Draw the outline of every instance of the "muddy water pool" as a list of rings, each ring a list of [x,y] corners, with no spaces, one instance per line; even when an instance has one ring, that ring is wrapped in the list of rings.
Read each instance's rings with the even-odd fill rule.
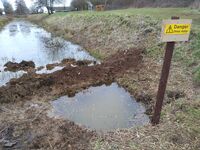
[[[145,113],[145,107],[141,104],[137,102],[134,98],[130,96],[130,94],[120,87],[115,83],[114,83],[109,86],[104,85],[99,87],[92,87],[79,93],[74,97],[70,98],[66,96],[61,97],[56,100],[51,102],[53,109],[48,113],[52,117],[59,117],[73,121],[78,124],[99,131],[112,131],[116,129],[128,128],[133,127],[141,126],[149,123],[149,117]]]

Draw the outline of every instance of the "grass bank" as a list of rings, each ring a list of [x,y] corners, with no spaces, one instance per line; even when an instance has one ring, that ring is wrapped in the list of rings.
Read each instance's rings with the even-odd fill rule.
[[[73,42],[79,44],[85,48],[94,56],[98,58],[102,59],[118,51],[135,47],[145,48],[148,55],[151,57],[159,59],[162,57],[164,47],[164,43],[160,43],[160,35],[161,25],[162,19],[166,19],[172,16],[179,16],[183,18],[193,19],[193,28],[191,38],[189,43],[178,43],[175,53],[175,60],[184,63],[186,67],[191,67],[194,75],[194,81],[200,84],[200,66],[197,64],[200,64],[200,48],[199,44],[200,38],[200,12],[197,10],[182,8],[158,8],[154,9],[150,8],[146,8],[142,9],[132,9],[120,10],[101,12],[90,12],[86,11],[82,12],[58,13],[50,16],[46,15],[34,15],[29,17],[29,19],[35,22],[40,24],[48,30]]]
[[[0,15],[0,29],[8,23],[11,19],[12,18],[5,17],[1,17]]]
[[[166,19],[172,16],[179,16],[183,18],[193,19],[193,27],[190,39],[190,42],[181,42],[176,44],[176,46],[167,92],[165,99],[165,105],[160,126],[154,127],[150,125],[136,129],[117,131],[104,136],[92,143],[92,147],[96,149],[181,149],[200,149],[199,140],[200,142],[200,132],[199,123],[200,109],[199,102],[200,98],[199,94],[200,74],[200,23],[200,11],[183,8],[157,8],[155,9],[146,8],[142,9],[131,9],[100,12],[81,12],[59,13],[50,16],[46,15],[33,15],[28,17],[29,20],[39,24],[48,30],[73,42],[79,44],[90,52],[94,56],[101,59],[104,59],[120,50],[135,48],[144,48],[143,68],[136,74],[133,70],[124,71],[124,76],[117,79],[118,83],[127,89],[133,94],[138,93],[145,99],[148,106],[151,99],[154,103],[158,84],[165,44],[160,42],[160,35],[162,19]]]

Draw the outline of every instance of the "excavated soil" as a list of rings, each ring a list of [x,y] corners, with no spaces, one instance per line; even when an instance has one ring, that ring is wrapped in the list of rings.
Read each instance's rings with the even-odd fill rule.
[[[113,82],[117,82],[125,88],[130,90],[129,92],[134,96],[137,101],[141,101],[146,107],[148,115],[151,115],[157,89],[160,69],[156,69],[161,65],[154,63],[143,57],[143,51],[140,49],[128,49],[130,50],[121,51],[104,60],[101,64],[95,64],[95,62],[83,62],[85,61],[76,62],[70,59],[67,59],[58,64],[48,64],[49,68],[53,68],[57,66],[64,66],[64,68],[51,74],[37,74],[34,72],[30,72],[17,79],[12,79],[6,86],[0,87],[0,149],[58,149],[81,150],[89,150],[94,148],[93,141],[99,140],[100,135],[94,131],[89,130],[70,121],[64,120],[60,118],[51,118],[47,112],[52,109],[49,101],[64,95],[73,96],[78,92],[91,86],[101,85],[105,84],[109,85]],[[169,101],[164,101],[167,103],[185,95],[185,92],[182,92],[180,86],[180,91],[167,91],[167,96]],[[171,71],[175,73],[177,71]],[[90,65],[92,63],[95,65]]]
[[[10,61],[8,62],[3,66],[7,68],[3,69],[6,71],[16,72],[21,70],[26,71],[30,70],[35,68],[35,63],[32,61],[23,61],[19,63],[11,62]]]
[[[77,92],[90,86],[106,84],[109,84],[113,82],[117,76],[123,75],[128,69],[132,68],[137,71],[141,68],[142,60],[142,51],[137,49],[130,49],[132,50],[122,51],[114,55],[107,59],[101,64],[93,66],[76,66],[78,67],[67,66],[60,71],[55,72],[51,74],[44,74],[40,75],[33,73],[31,73],[24,75],[20,78],[11,80],[7,85],[0,88],[0,103],[6,103],[22,101],[28,100],[34,97],[38,98],[40,100],[51,100],[56,97],[63,95],[74,96]]]
[[[110,84],[119,77],[124,75],[128,69],[134,70],[136,75],[143,65],[142,50],[138,49],[129,49],[131,50],[121,51],[102,62],[104,63],[88,66],[89,62],[79,62],[74,64],[74,61],[70,60],[64,60],[61,65],[65,64],[65,68],[59,71],[57,71],[51,74],[37,74],[33,72],[25,75],[18,79],[12,79],[6,86],[0,87],[0,141],[0,149],[58,149],[81,150],[87,150],[92,149],[90,142],[94,140],[99,136],[95,131],[91,131],[69,121],[51,117],[47,115],[48,110],[50,110],[51,106],[47,101],[63,95],[67,95],[71,96],[83,89],[93,86],[105,84]],[[52,64],[53,67],[58,64]]]

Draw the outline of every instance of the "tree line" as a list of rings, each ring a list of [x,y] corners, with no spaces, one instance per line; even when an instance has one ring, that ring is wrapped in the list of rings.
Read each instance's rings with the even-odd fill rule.
[[[33,11],[35,10],[33,9],[37,10],[39,8],[46,7],[47,10],[49,15],[53,14],[54,9],[53,11],[54,3],[62,3],[66,0],[36,0],[32,7]]]
[[[41,7],[46,7],[46,10],[47,8],[49,14],[53,14],[53,7],[54,3],[60,3],[64,1],[65,0],[35,0],[34,3],[30,9],[30,10],[28,9],[24,0],[15,0],[15,7],[16,5],[15,11],[12,6],[8,0],[1,0],[3,5],[4,9],[0,9],[0,16],[3,12],[4,10],[5,14],[9,15],[18,14],[16,15],[21,15],[28,14],[30,11],[33,12],[37,13],[38,9],[43,8]]]
[[[200,8],[200,0],[72,0],[71,5],[74,9],[79,10],[86,10],[88,9],[88,5],[89,3],[93,5],[94,8],[97,5],[105,5],[106,9],[114,9],[132,7],[140,8],[143,7],[186,7],[190,6],[194,8]],[[38,10],[43,7],[46,7],[48,14],[53,14],[53,9],[54,3],[62,3],[66,1],[64,0],[34,0],[34,3],[30,9],[28,9],[24,0],[15,0],[15,4],[16,8],[15,11],[12,6],[9,2],[8,0],[1,0],[5,10],[1,9],[0,10],[0,15],[2,15],[4,11],[7,15],[15,14],[19,15],[28,14],[29,12],[38,13]]]
[[[4,9],[2,9],[0,10],[0,14],[4,14],[3,13],[4,10],[5,14],[9,15],[18,14],[16,15],[21,15],[28,14],[29,13],[29,9],[28,9],[24,0],[17,0],[15,1],[16,9],[14,10],[12,5],[11,5],[9,1],[5,0],[1,0],[3,5]]]

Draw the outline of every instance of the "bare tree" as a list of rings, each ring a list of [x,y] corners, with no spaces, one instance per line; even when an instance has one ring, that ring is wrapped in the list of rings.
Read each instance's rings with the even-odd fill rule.
[[[4,10],[5,13],[9,15],[12,14],[13,14],[13,8],[11,4],[6,0],[1,0],[3,4]]]
[[[0,8],[0,15],[3,15],[3,10],[4,9]]]
[[[29,9],[30,13],[35,14],[39,13],[38,12],[38,7],[34,5],[32,5]]]
[[[71,6],[78,10],[83,10],[87,8],[87,5],[86,0],[74,0],[71,2]]]
[[[53,14],[53,9],[54,3],[61,3],[65,0],[36,0],[35,5],[38,7],[46,7],[48,11],[48,13],[49,15]]]
[[[27,13],[29,13],[29,9],[28,9],[24,0],[16,0],[16,8],[15,13],[19,15],[29,14]]]
[[[195,0],[191,6],[192,8],[196,9],[200,9],[200,0]]]

